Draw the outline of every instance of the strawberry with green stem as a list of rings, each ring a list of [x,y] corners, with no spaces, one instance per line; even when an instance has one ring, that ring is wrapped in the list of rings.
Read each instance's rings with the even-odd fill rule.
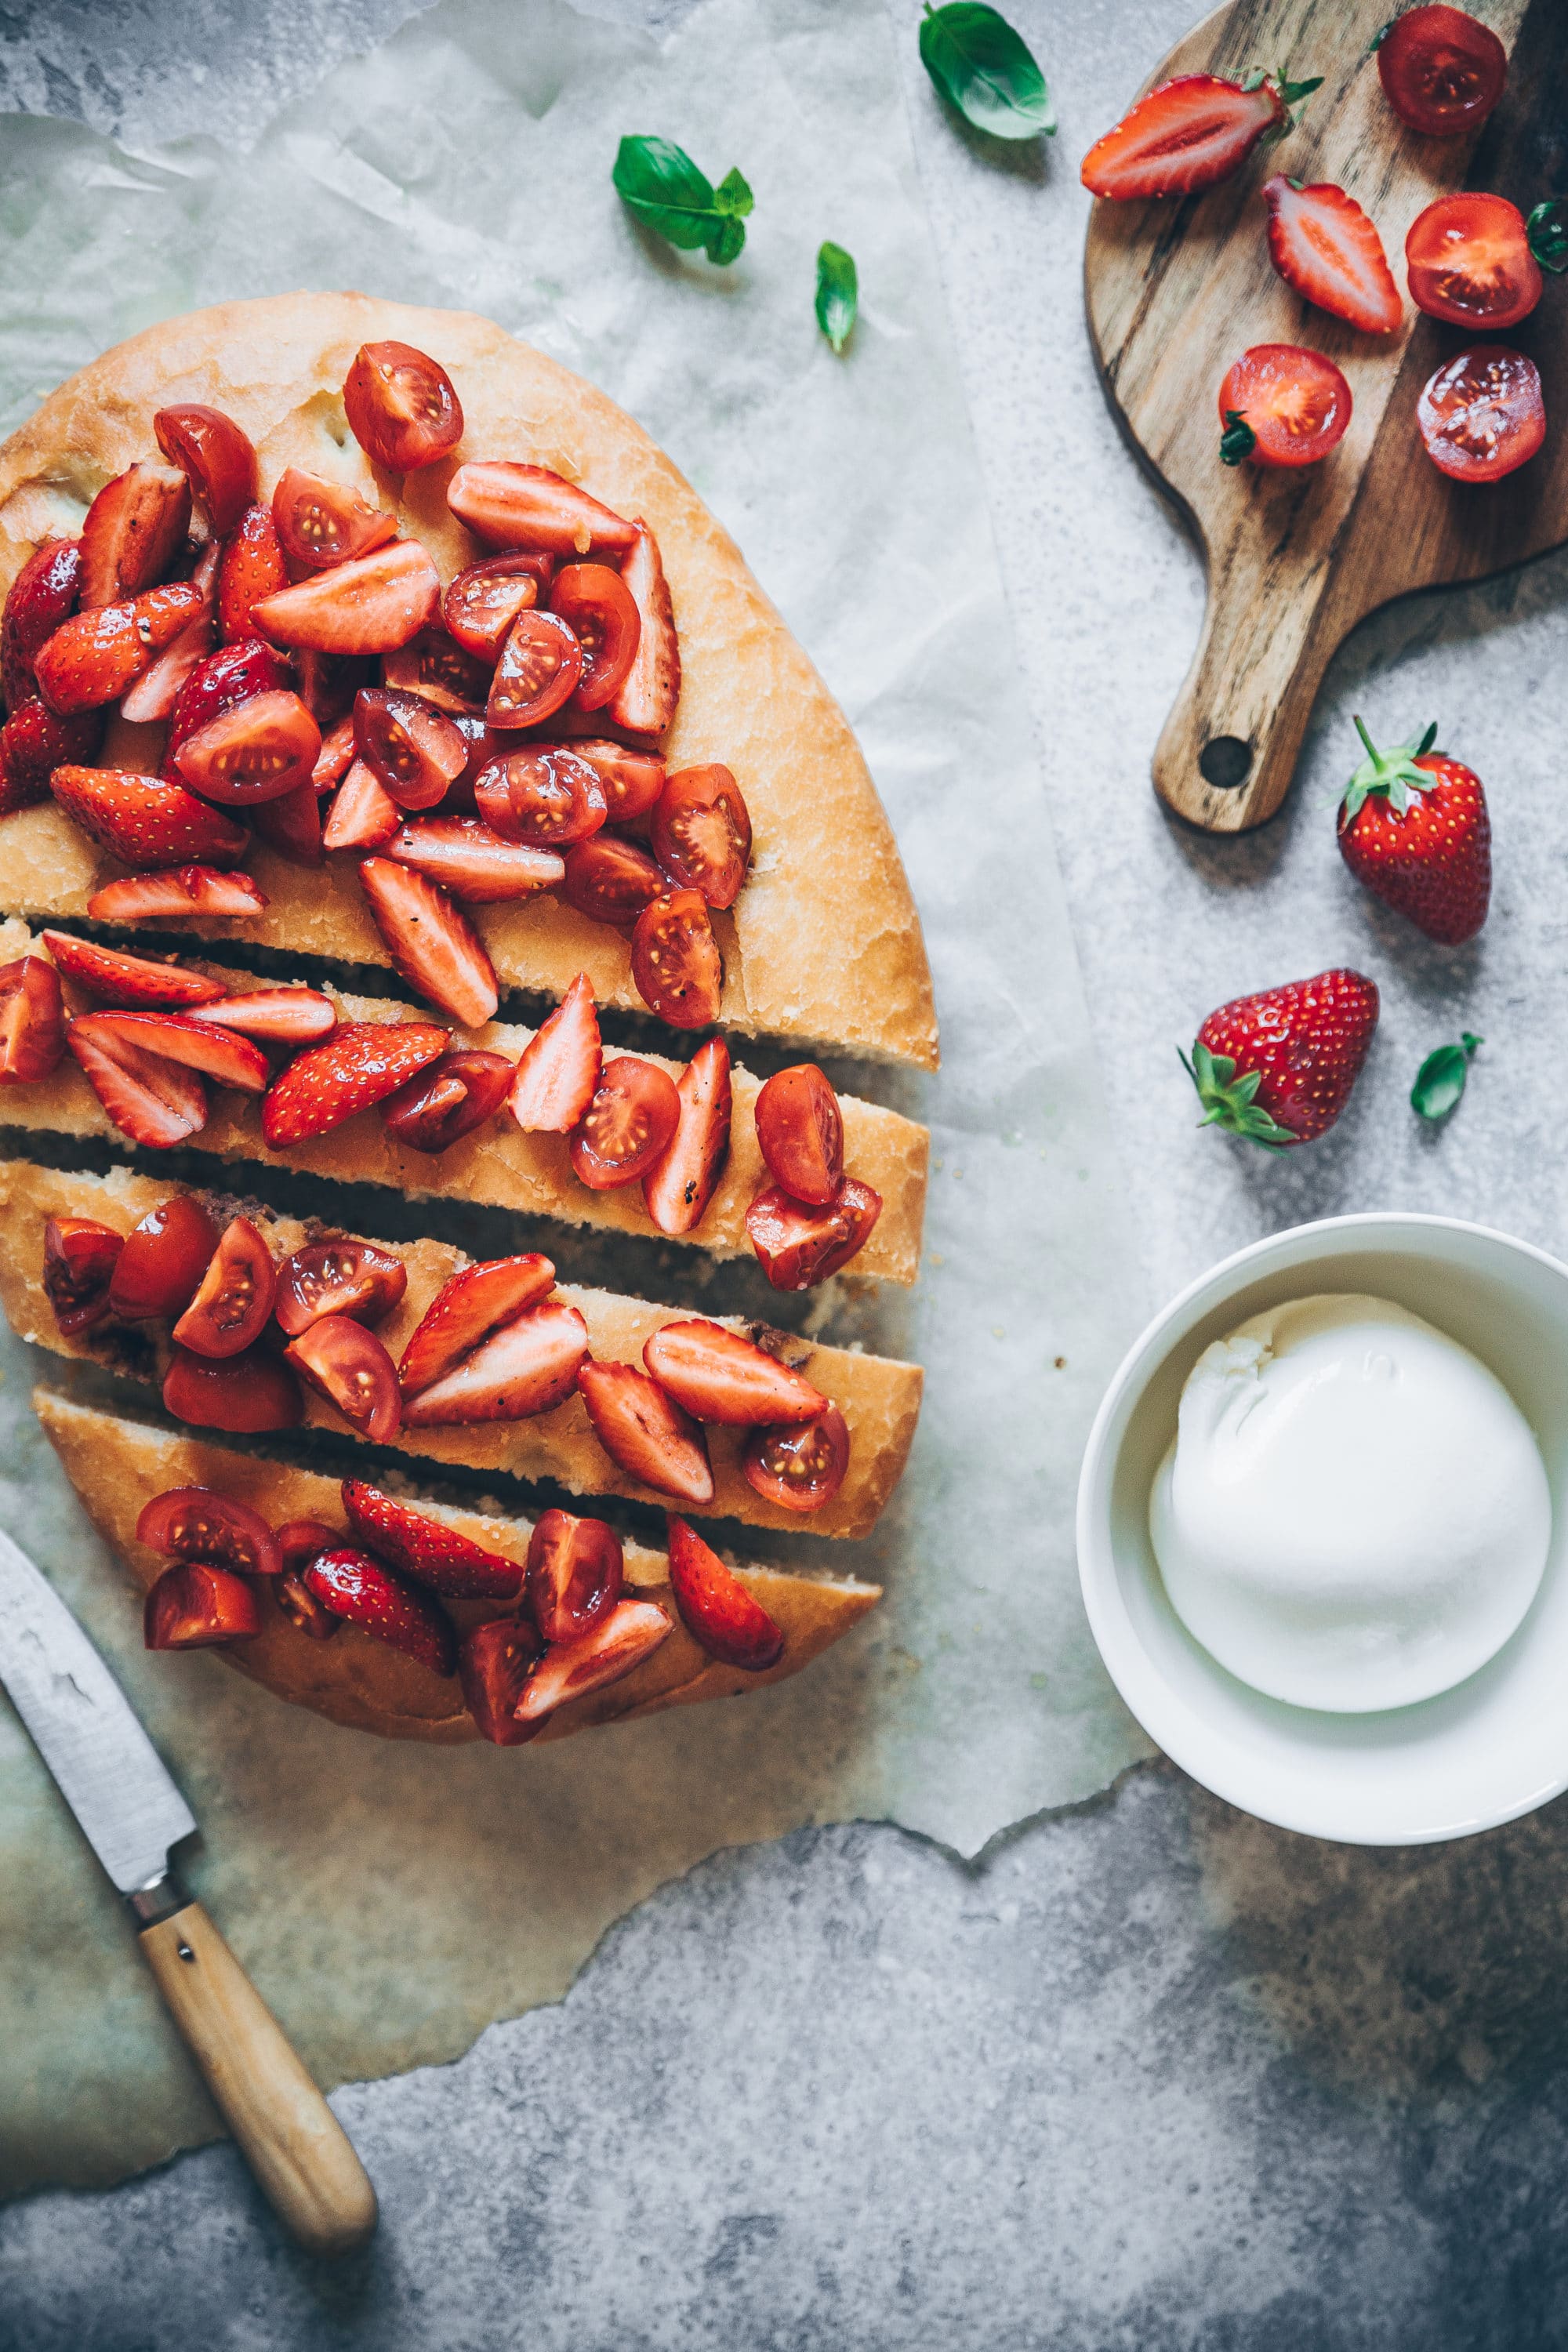
[[[1342,805],[1338,830],[1339,847],[1348,867],[1367,887],[1440,944],[1458,945],[1479,933],[1488,912],[1491,883],[1490,824],[1485,793],[1479,776],[1458,761],[1432,750],[1437,729],[1432,724],[1419,740],[1380,752],[1358,715],[1354,722],[1368,755],[1350,782]]]
[[[1196,1034],[1191,1056],[1180,1056],[1198,1092],[1205,1114],[1202,1121],[1274,1150],[1318,1139],[1342,1113],[1366,1055],[1378,1017],[1379,995],[1374,982],[1349,968],[1332,968],[1310,978],[1229,1001],[1210,1013]]]

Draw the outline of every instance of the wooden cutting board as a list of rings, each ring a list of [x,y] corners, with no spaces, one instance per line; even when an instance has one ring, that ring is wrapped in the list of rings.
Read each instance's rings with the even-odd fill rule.
[[[1230,0],[1173,48],[1144,86],[1198,70],[1239,79],[1254,66],[1326,77],[1298,130],[1256,155],[1235,179],[1198,197],[1094,205],[1086,248],[1088,318],[1108,391],[1137,449],[1195,527],[1207,557],[1207,606],[1197,654],[1153,755],[1154,785],[1182,816],[1215,832],[1244,831],[1271,816],[1287,793],[1321,678],[1339,643],[1367,613],[1414,589],[1476,580],[1568,541],[1568,278],[1549,277],[1538,310],[1500,339],[1531,352],[1542,374],[1548,441],[1539,456],[1496,487],[1451,483],[1426,458],[1414,422],[1417,393],[1438,364],[1479,336],[1407,310],[1403,331],[1388,339],[1363,334],[1304,302],[1272,270],[1261,186],[1274,173],[1343,185],[1375,220],[1402,293],[1406,228],[1434,197],[1462,185],[1496,190],[1527,212],[1546,195],[1568,193],[1568,0],[1466,0],[1512,52],[1507,93],[1475,141],[1426,138],[1405,128],[1387,105],[1368,46],[1394,0]],[[1300,341],[1331,356],[1351,382],[1355,411],[1344,442],[1322,465],[1293,473],[1220,465],[1217,390],[1229,363],[1251,343]]]

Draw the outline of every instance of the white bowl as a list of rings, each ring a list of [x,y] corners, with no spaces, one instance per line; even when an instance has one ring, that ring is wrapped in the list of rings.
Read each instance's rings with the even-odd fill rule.
[[[1533,1246],[1462,1220],[1379,1212],[1335,1218],[1285,1231],[1229,1257],[1178,1297],[1136,1341],[1106,1392],[1088,1443],[1078,1495],[1078,1549],[1084,1601],[1101,1655],[1122,1697],[1150,1736],[1190,1775],[1229,1802],[1281,1827],[1352,1844],[1391,1845],[1434,1842],[1476,1832],[1529,1811],[1568,1787],[1568,1267]],[[1521,1625],[1498,1655],[1459,1686],[1408,1707],[1365,1715],[1325,1714],[1266,1697],[1232,1676],[1185,1632],[1168,1601],[1149,1538],[1150,1485],[1174,1433],[1181,1388],[1202,1349],[1252,1314],[1302,1295],[1357,1291],[1398,1302],[1470,1349],[1513,1395],[1539,1440],[1552,1494],[1553,1536],[1541,1590]]]

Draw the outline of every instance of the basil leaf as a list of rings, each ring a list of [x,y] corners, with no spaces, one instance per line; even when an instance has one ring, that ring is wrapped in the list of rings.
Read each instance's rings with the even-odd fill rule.
[[[1447,1118],[1457,1106],[1465,1092],[1470,1058],[1484,1039],[1464,1031],[1459,1044],[1444,1044],[1428,1055],[1420,1066],[1410,1098],[1413,1108],[1423,1118],[1433,1122]]]
[[[1531,210],[1526,223],[1528,245],[1537,263],[1555,275],[1568,270],[1568,198],[1557,197],[1545,200]]]
[[[858,310],[858,271],[853,258],[845,248],[827,241],[818,249],[815,309],[817,324],[837,355],[841,352],[856,321]]]
[[[717,190],[681,148],[656,135],[624,136],[619,142],[612,181],[623,202],[637,219],[680,250],[703,250],[720,267],[731,263],[744,247],[745,233],[742,221],[752,209],[752,194],[738,169],[731,169]]]
[[[1055,115],[1046,80],[1032,53],[1014,28],[985,0],[952,0],[938,8],[927,0],[919,30],[920,56],[931,80],[942,97],[976,129],[1003,139],[1018,140],[1056,131]]]

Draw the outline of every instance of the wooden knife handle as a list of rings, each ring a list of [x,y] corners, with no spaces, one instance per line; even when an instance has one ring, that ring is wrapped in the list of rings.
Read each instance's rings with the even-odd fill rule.
[[[142,1945],[161,1992],[215,2099],[268,2201],[294,2238],[317,2255],[341,2255],[364,2243],[375,2228],[378,2210],[374,2190],[351,2143],[268,2007],[200,1904],[193,1901],[141,1932]]]

